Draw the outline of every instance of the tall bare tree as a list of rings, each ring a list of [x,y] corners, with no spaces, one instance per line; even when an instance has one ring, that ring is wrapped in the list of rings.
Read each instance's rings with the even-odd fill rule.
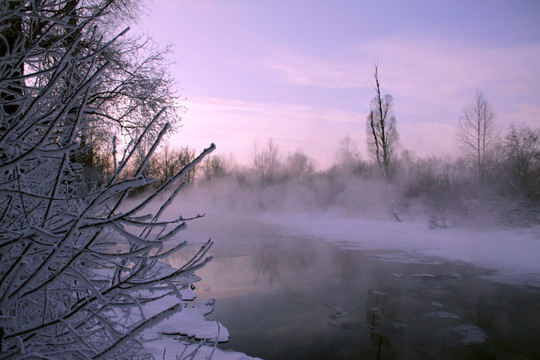
[[[393,97],[389,94],[382,96],[377,64],[374,73],[376,95],[372,100],[370,104],[370,112],[367,118],[367,140],[369,149],[373,153],[387,183],[391,182],[392,175],[391,170],[394,152],[399,138],[396,126],[396,119],[393,113]]]
[[[486,157],[488,149],[495,142],[497,135],[495,124],[495,113],[492,105],[486,98],[484,94],[481,90],[477,90],[472,102],[466,105],[460,118],[457,133],[462,149],[467,155],[475,159],[478,174],[478,178],[481,183],[484,183],[486,178]]]
[[[367,118],[367,140],[369,150],[373,153],[385,180],[390,196],[390,201],[394,218],[398,221],[401,221],[393,196],[393,192],[391,187],[393,156],[399,138],[396,126],[396,120],[393,114],[393,97],[389,94],[382,96],[378,72],[378,67],[376,64],[374,74],[376,95],[372,100],[370,106],[370,112]]]

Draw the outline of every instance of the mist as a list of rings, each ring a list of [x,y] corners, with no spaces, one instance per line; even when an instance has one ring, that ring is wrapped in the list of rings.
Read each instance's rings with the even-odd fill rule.
[[[379,356],[383,358],[414,358],[422,354],[435,359],[443,352],[456,359],[482,351],[495,357],[510,351],[537,352],[537,326],[530,322],[525,330],[506,318],[521,310],[525,317],[538,317],[537,307],[531,303],[540,296],[537,291],[540,286],[540,228],[525,206],[505,221],[500,220],[520,203],[518,199],[506,196],[494,197],[496,187],[475,192],[476,185],[460,189],[459,198],[454,192],[412,195],[419,179],[411,174],[409,184],[397,176],[389,189],[373,166],[359,170],[358,164],[353,168],[339,167],[299,177],[277,176],[266,182],[261,174],[252,169],[236,170],[225,176],[210,178],[202,176],[185,188],[169,208],[169,218],[203,216],[187,222],[187,229],[180,235],[191,243],[192,251],[169,259],[170,265],[181,264],[197,250],[197,245],[212,237],[214,245],[210,252],[214,259],[197,273],[202,279],[195,287],[199,299],[216,298],[215,317],[225,325],[231,334],[230,341],[219,347],[265,358],[332,358],[338,352],[346,358]],[[526,345],[501,350],[493,344],[519,339]],[[392,217],[392,199],[396,202],[401,222]],[[530,214],[532,221],[521,214]]]
[[[319,352],[329,359],[341,351],[350,359],[360,354],[385,358],[413,358],[424,352],[434,359],[443,351],[455,358],[481,351],[497,357],[507,351],[493,348],[511,330],[517,338],[526,338],[526,346],[520,349],[510,346],[508,351],[537,351],[536,339],[529,334],[538,333],[536,324],[523,329],[516,325],[525,319],[513,313],[520,307],[527,316],[539,316],[530,299],[539,299],[540,277],[540,230],[535,185],[534,170],[520,179],[512,172],[511,159],[489,163],[483,183],[478,180],[474,161],[467,159],[420,158],[407,151],[400,152],[385,178],[376,162],[362,157],[350,139],[343,139],[334,165],[324,169],[317,169],[317,161],[301,150],[282,156],[274,140],[253,148],[251,165],[235,164],[233,156],[210,155],[184,179],[188,182],[164,215],[168,219],[186,218],[187,228],[178,235],[189,242],[187,250],[167,259],[172,267],[180,266],[198,251],[198,247],[210,238],[215,242],[209,253],[214,259],[196,273],[202,279],[194,288],[200,300],[216,299],[215,316],[230,332],[230,341],[219,347],[265,358],[316,358]],[[143,210],[153,214],[168,195],[164,196]],[[295,342],[293,347],[289,339],[307,331],[308,340]],[[508,315],[521,319],[501,327]],[[505,295],[521,291],[519,298]],[[159,154],[153,169],[159,169]],[[267,347],[268,340],[276,345]]]

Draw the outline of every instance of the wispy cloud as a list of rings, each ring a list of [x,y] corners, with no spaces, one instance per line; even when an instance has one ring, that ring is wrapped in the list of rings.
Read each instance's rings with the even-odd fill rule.
[[[332,57],[319,56],[297,50],[269,47],[269,52],[263,64],[268,68],[275,71],[282,76],[284,80],[293,84],[325,88],[355,88],[368,85],[363,69],[364,64],[356,59],[350,60],[336,56]]]
[[[349,47],[345,53],[325,56],[316,53],[270,48],[265,66],[281,75],[281,81],[306,88],[299,90],[309,92],[310,88],[347,89],[359,92],[359,111],[348,111],[319,104],[272,102],[250,102],[237,99],[202,97],[190,98],[187,103],[188,111],[184,118],[183,126],[173,140],[203,148],[214,141],[222,153],[234,152],[241,162],[248,163],[253,142],[273,138],[281,148],[284,155],[300,147],[318,160],[323,167],[333,163],[339,139],[349,134],[365,149],[365,117],[373,91],[373,62],[378,62],[384,92],[391,93],[395,99],[395,108],[402,147],[415,151],[420,155],[433,155],[457,154],[455,131],[458,119],[464,105],[469,102],[477,88],[482,88],[497,111],[499,126],[505,129],[510,122],[526,122],[535,125],[540,117],[540,72],[532,63],[540,56],[540,45],[522,45],[509,48],[478,48],[450,42],[443,42],[435,38],[398,35]]]
[[[476,88],[483,88],[488,95],[493,94],[494,102],[517,93],[540,93],[540,70],[534,64],[540,56],[540,45],[536,44],[482,48],[434,37],[402,34],[376,39],[351,46],[338,54],[319,55],[296,49],[271,49],[265,62],[266,66],[281,75],[283,81],[298,85],[326,88],[372,88],[373,63],[378,62],[383,88],[394,95],[406,111],[413,113],[423,109],[421,105],[430,106],[462,107]]]
[[[424,143],[431,150],[441,137],[445,136],[447,145],[438,147],[444,152],[451,151],[449,129],[454,129],[463,108],[470,101],[476,89],[481,88],[495,107],[499,127],[505,128],[512,122],[525,122],[534,126],[539,124],[540,86],[540,68],[535,64],[540,56],[540,44],[523,44],[510,46],[480,47],[430,36],[411,34],[395,34],[390,36],[352,45],[338,53],[324,55],[297,49],[270,49],[266,66],[281,75],[282,82],[306,87],[303,91],[309,91],[308,87],[338,89],[357,89],[359,102],[365,102],[360,108],[367,112],[369,102],[373,96],[373,64],[378,62],[383,92],[393,94],[395,101],[395,109],[399,125],[402,129],[402,141],[423,153],[418,144]],[[418,132],[434,139],[427,141],[425,137],[419,138]],[[435,126],[441,131],[432,131]],[[410,129],[410,136],[405,133]]]

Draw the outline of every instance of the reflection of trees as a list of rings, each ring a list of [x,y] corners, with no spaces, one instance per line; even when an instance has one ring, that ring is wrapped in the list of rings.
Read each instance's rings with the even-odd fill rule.
[[[310,245],[302,247],[301,249],[296,249],[290,250],[283,254],[287,264],[292,268],[290,269],[299,272],[303,272],[307,270],[312,268],[316,263],[318,258],[318,252]]]
[[[395,311],[392,309],[388,300],[388,294],[374,290],[370,290],[368,294],[366,310],[366,321],[369,327],[370,333],[370,340],[375,346],[377,354],[377,359],[381,359],[382,357],[395,356],[395,352],[390,341],[386,337],[381,334],[386,334],[386,333],[392,325]]]
[[[260,277],[267,278],[267,279],[271,285],[278,277],[279,267],[281,264],[281,260],[278,255],[276,249],[266,246],[261,246],[254,251],[253,257],[254,261],[255,275]]]
[[[255,250],[253,254],[255,274],[268,280],[270,284],[279,279],[279,272],[292,273],[298,273],[303,272],[313,267],[318,256],[316,251],[309,247],[296,248],[292,249],[279,246],[262,245]]]
[[[360,260],[357,252],[344,250],[345,251],[337,251],[333,257],[333,261],[338,278],[345,280],[350,280],[358,278],[360,274]]]

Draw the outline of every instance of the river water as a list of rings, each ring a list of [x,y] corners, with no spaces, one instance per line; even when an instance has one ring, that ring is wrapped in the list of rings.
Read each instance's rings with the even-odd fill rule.
[[[216,303],[213,315],[228,328],[231,338],[228,343],[220,344],[220,348],[233,350],[266,359],[540,359],[540,287],[507,284],[491,280],[492,270],[394,251],[368,251],[339,246],[314,238],[282,235],[275,227],[250,221],[241,225],[224,222],[214,228],[207,226],[200,232],[215,232],[216,243],[211,251],[214,259],[196,274],[203,278],[197,285],[196,291],[199,299],[216,298]],[[170,262],[181,264],[188,255],[183,253]]]

